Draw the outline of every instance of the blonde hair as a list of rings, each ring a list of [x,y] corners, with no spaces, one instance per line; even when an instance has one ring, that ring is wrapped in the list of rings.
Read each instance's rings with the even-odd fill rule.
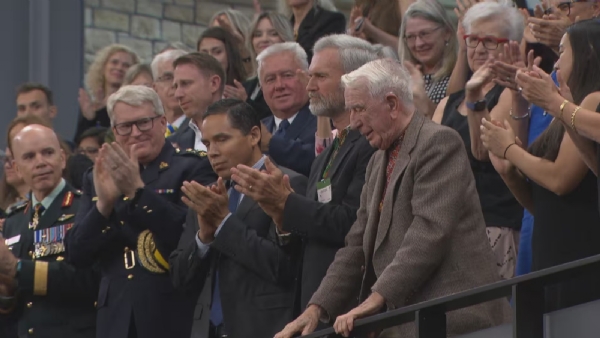
[[[455,65],[458,53],[458,41],[456,35],[456,28],[448,16],[443,6],[437,0],[418,0],[410,5],[407,10],[402,21],[399,34],[399,39],[398,56],[401,61],[409,61],[417,64],[419,63],[410,51],[406,40],[404,37],[406,33],[406,26],[409,18],[421,18],[425,20],[433,22],[443,27],[451,35],[446,44],[441,60],[441,67],[433,75],[433,80],[438,81],[451,75]]]
[[[294,42],[293,29],[291,24],[287,18],[280,14],[276,12],[263,12],[253,20],[252,24],[251,24],[248,36],[246,38],[246,47],[250,53],[253,62],[256,62],[257,55],[252,42],[254,33],[256,30],[259,23],[264,19],[268,19],[275,30],[283,41],[284,42]]]
[[[139,63],[139,57],[133,50],[126,46],[119,44],[112,44],[103,48],[97,52],[93,62],[89,67],[86,77],[86,86],[92,96],[96,95],[99,90],[104,91],[105,87],[105,81],[106,81],[104,73],[105,67],[108,60],[112,55],[118,52],[122,52],[130,54],[132,58],[132,65]],[[99,97],[94,99],[100,99]]]
[[[225,15],[228,19],[235,30],[239,31],[245,40],[248,37],[251,24],[250,20],[241,11],[233,9],[226,9],[217,12],[213,15],[209,22],[209,26],[212,27],[213,22],[222,15]]]
[[[142,63],[140,63],[130,67],[125,74],[122,86],[131,84],[137,77],[143,74],[148,74],[151,79],[155,78],[154,77],[150,65]]]
[[[336,7],[332,1],[330,0],[314,0],[313,5],[316,9],[316,7],[320,7],[326,10],[337,12],[338,11]],[[291,18],[292,14],[292,10],[288,3],[288,0],[279,0],[278,3],[277,8],[278,6],[278,12],[289,18]]]

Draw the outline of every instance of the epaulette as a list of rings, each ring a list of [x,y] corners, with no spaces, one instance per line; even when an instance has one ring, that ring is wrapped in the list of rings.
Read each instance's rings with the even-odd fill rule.
[[[185,149],[176,148],[175,150],[176,154],[180,155],[195,156],[200,157],[202,158],[207,156],[207,152],[205,151],[200,150],[196,150],[192,148],[188,148],[184,150]]]
[[[8,207],[5,213],[6,213],[7,217],[8,217],[15,213],[24,209],[27,207],[29,201],[27,200],[23,200],[16,202]]]
[[[82,196],[83,193],[82,190],[76,189],[73,191],[75,195],[80,196]]]

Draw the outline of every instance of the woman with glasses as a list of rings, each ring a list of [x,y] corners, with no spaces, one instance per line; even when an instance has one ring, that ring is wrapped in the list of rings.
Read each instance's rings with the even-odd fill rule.
[[[512,101],[510,89],[494,84],[491,68],[492,60],[504,52],[504,47],[511,39],[520,43],[524,29],[524,19],[516,8],[494,2],[481,2],[470,8],[463,18],[468,64],[474,74],[467,83],[466,89],[450,95],[440,102],[433,117],[433,121],[454,129],[461,135],[469,158],[487,228],[488,238],[495,254],[500,275],[506,279],[514,276],[518,237],[523,213],[523,209],[506,186],[490,162],[487,151],[480,140],[480,128],[482,118],[493,119],[501,121],[508,120],[517,127],[522,124],[526,132],[527,121],[525,116],[510,115]]]
[[[419,111],[429,117],[433,115],[437,104],[446,96],[446,90],[448,82],[456,61],[458,45],[454,26],[448,17],[444,8],[437,0],[419,0],[409,6],[400,27],[399,56],[411,74],[413,82],[413,92],[416,106]]]

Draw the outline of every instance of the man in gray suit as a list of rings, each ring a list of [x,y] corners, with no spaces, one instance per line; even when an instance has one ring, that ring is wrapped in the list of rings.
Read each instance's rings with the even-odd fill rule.
[[[301,241],[293,235],[278,233],[272,219],[263,212],[252,198],[243,193],[242,188],[252,190],[253,186],[243,187],[232,181],[232,168],[246,166],[269,172],[276,168],[260,151],[261,138],[260,121],[254,109],[242,100],[224,99],[209,106],[202,118],[202,141],[206,147],[209,160],[214,170],[219,176],[217,183],[210,187],[204,187],[195,182],[185,182],[182,189],[185,194],[184,201],[190,209],[179,245],[170,258],[171,276],[176,287],[188,291],[191,298],[201,294],[195,311],[191,337],[208,338],[272,337],[299,313],[294,308],[296,279],[299,268]],[[286,174],[293,189],[303,193],[306,188],[306,177],[284,168],[279,168]]]
[[[390,59],[373,61],[342,77],[345,90],[345,103],[351,114],[351,125],[365,136],[371,145],[379,149],[373,156],[367,168],[366,177],[356,221],[346,237],[346,246],[339,250],[319,288],[310,301],[305,312],[275,337],[290,337],[296,332],[308,333],[313,331],[319,321],[335,321],[334,326],[336,332],[348,338],[356,319],[492,283],[498,280],[492,252],[486,236],[485,225],[464,146],[458,134],[452,130],[435,124],[415,110],[410,89],[410,77],[400,64]],[[502,299],[447,313],[447,333],[451,336],[502,324],[509,303]],[[414,323],[385,330],[380,337],[414,337]],[[360,305],[344,315],[344,307],[358,296]]]

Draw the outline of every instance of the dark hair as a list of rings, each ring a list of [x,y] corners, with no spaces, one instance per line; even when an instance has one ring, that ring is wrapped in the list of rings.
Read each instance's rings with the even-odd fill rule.
[[[223,92],[225,84],[225,73],[220,63],[213,57],[205,53],[192,52],[185,55],[181,56],[174,60],[173,65],[175,69],[178,65],[191,64],[197,68],[203,73],[209,77],[215,75],[219,77],[221,81],[220,87],[219,89],[221,94]]]
[[[0,210],[5,211],[9,206],[13,204],[20,198],[19,193],[16,188],[9,184],[6,179],[6,174],[3,174],[0,180]]]
[[[600,91],[600,55],[600,39],[596,38],[600,35],[600,21],[596,19],[592,19],[578,22],[572,25],[567,29],[566,33],[570,43],[573,57],[572,64],[572,70],[567,83],[573,96],[573,103],[579,105],[585,97],[594,92]],[[553,161],[556,159],[565,130],[563,124],[555,120],[550,125],[538,138],[531,146],[529,150],[531,154]]]
[[[45,95],[48,103],[50,105],[54,105],[53,96],[53,94],[51,90],[47,87],[39,83],[27,83],[20,85],[17,89],[17,97],[22,94],[28,93],[34,91],[34,90],[38,90],[42,91]]]
[[[79,147],[79,145],[83,139],[91,137],[97,138],[96,139],[100,147],[104,142],[106,134],[108,128],[102,127],[92,127],[87,129],[80,135],[79,136],[76,141],[76,146]]]
[[[215,26],[204,31],[197,41],[197,48],[198,50],[203,39],[208,38],[216,39],[222,42],[225,46],[225,50],[227,54],[228,65],[228,69],[225,70],[226,74],[226,84],[230,85],[234,85],[234,79],[241,82],[245,81],[248,76],[239,50],[240,46],[231,33],[221,27]]]
[[[88,169],[94,165],[91,159],[89,159],[86,155],[82,154],[76,154],[67,158],[66,167],[68,170],[63,175],[68,182],[76,189],[82,189],[83,185],[83,179],[84,175]]]
[[[228,120],[232,127],[241,131],[243,135],[249,134],[253,127],[261,127],[261,122],[254,108],[245,102],[237,99],[222,99],[208,106],[207,110],[203,114],[203,119],[214,115],[227,114]]]
[[[530,49],[534,51],[534,57],[541,57],[541,62],[539,67],[547,73],[551,73],[553,71],[555,64],[558,59],[558,56],[551,48],[544,44],[540,43],[526,43],[526,53],[529,53]]]

